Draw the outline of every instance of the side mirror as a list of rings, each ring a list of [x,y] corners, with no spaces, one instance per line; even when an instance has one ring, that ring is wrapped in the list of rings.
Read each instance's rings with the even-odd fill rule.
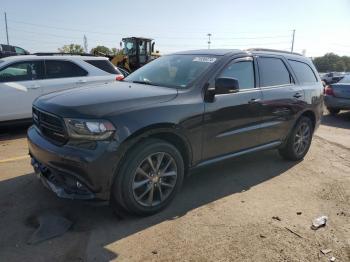
[[[224,77],[220,77],[215,80],[215,94],[226,94],[238,92],[239,88],[239,83],[237,79],[236,78]]]

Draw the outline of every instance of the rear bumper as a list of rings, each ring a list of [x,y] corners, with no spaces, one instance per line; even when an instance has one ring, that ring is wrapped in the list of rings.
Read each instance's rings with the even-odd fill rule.
[[[330,96],[326,95],[324,98],[324,101],[327,108],[333,108],[346,109],[350,109],[350,99],[334,97],[335,96]]]
[[[80,199],[94,199],[109,200],[110,189],[118,160],[117,153],[118,144],[114,141],[83,142],[77,143],[68,142],[66,145],[58,146],[46,140],[33,126],[28,129],[27,137],[28,141],[29,153],[32,158],[32,164],[36,172],[40,177],[44,184],[58,196],[63,198]]]

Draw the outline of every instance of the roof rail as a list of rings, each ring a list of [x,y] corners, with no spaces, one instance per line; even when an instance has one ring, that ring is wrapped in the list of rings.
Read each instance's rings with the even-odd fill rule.
[[[260,51],[275,52],[281,53],[292,54],[302,56],[302,54],[294,52],[292,52],[281,50],[274,49],[260,48],[248,48],[250,49],[246,49],[246,51]]]
[[[55,56],[53,55],[61,56],[68,55],[85,56],[94,56],[96,55],[85,53],[70,53],[54,52],[37,52],[39,53],[34,53],[31,55],[44,56]]]

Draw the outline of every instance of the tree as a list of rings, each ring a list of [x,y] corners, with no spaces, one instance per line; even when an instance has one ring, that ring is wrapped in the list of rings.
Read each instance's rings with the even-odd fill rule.
[[[341,57],[333,53],[328,53],[324,55],[325,56],[315,58],[313,61],[315,65],[319,72],[327,72],[336,71],[340,72],[345,71],[350,71],[350,57],[346,56]]]
[[[96,47],[91,49],[90,53],[92,54],[101,55],[112,55],[112,52],[108,47],[104,46],[96,46]]]
[[[111,51],[112,51],[112,55],[116,55],[124,53],[123,52],[123,50],[122,49],[112,48]]]
[[[64,53],[68,53],[77,54],[84,53],[84,50],[82,46],[77,44],[68,44],[70,45],[65,45],[61,48],[58,49],[59,52]]]

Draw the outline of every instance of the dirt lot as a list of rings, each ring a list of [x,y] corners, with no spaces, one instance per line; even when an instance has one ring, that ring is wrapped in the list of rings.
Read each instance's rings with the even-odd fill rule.
[[[32,169],[26,156],[27,151],[23,130],[10,130],[11,135],[0,133],[0,250],[0,261],[106,261],[115,259],[121,261],[327,261],[333,256],[339,261],[350,261],[350,113],[343,113],[336,117],[325,116],[323,122],[314,139],[310,151],[305,159],[298,163],[287,162],[281,159],[275,151],[268,151],[238,158],[203,169],[194,171],[185,183],[183,190],[168,209],[161,213],[147,218],[126,218],[122,220],[116,218],[108,207],[81,202],[57,199],[55,195],[44,188],[32,173]],[[32,245],[26,244],[36,229],[35,219],[39,216],[52,213],[63,215],[74,222],[73,227],[61,236]],[[316,231],[310,229],[312,219],[321,215],[327,215],[329,219],[327,226]],[[332,249],[331,253],[323,255],[319,249]]]

